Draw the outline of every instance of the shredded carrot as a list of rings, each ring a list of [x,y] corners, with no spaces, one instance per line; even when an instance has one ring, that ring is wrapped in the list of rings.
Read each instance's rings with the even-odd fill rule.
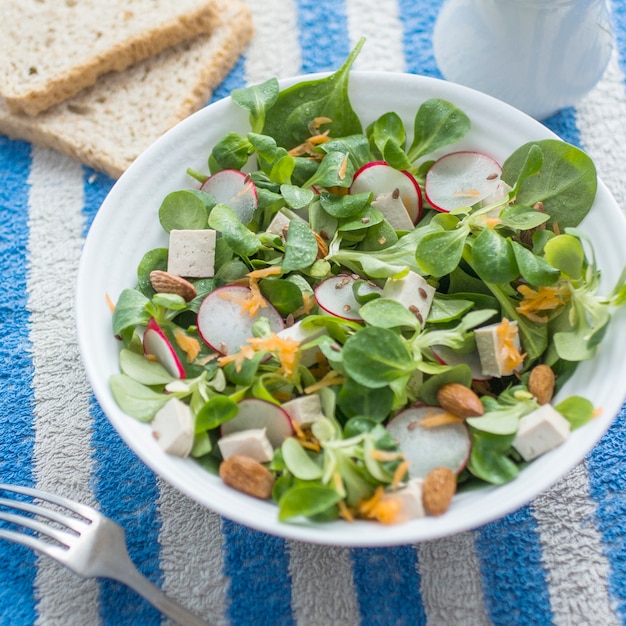
[[[354,522],[354,516],[351,510],[345,503],[343,500],[338,502],[339,516],[346,521],[350,522]]]
[[[478,197],[481,195],[480,191],[474,188],[471,188],[471,189],[455,191],[452,195],[459,196]]]
[[[461,418],[448,412],[440,412],[423,418],[419,421],[419,425],[425,428],[429,428],[441,426],[449,424],[462,423],[465,421]]]
[[[593,417],[594,419],[600,416],[603,412],[603,408],[601,407],[596,407],[594,411],[593,412]]]
[[[200,352],[201,348],[199,341],[193,337],[189,337],[182,329],[177,327],[174,332],[174,337],[178,346],[186,353],[188,363],[192,363],[196,358]]]
[[[405,479],[407,475],[410,462],[405,460],[399,464],[395,470],[391,485],[392,490],[396,491],[399,487],[401,482]]]
[[[382,462],[390,462],[404,459],[404,456],[402,452],[397,452],[387,451],[376,449],[371,449],[370,454],[371,458],[377,461]]]
[[[218,359],[218,366],[223,367],[229,363],[234,362],[236,371],[240,372],[245,360],[249,360],[253,358],[255,351],[251,346],[242,346],[240,350],[230,355],[223,356]]]
[[[256,280],[270,276],[274,275],[278,275],[282,273],[282,268],[279,266],[268,266],[268,267],[255,270],[251,271],[246,275],[252,280]]]
[[[565,305],[569,301],[570,295],[566,287],[562,286],[540,286],[536,291],[527,285],[519,285],[516,290],[523,296],[521,303],[516,307],[516,311],[532,321],[540,323],[547,323],[549,320],[548,312],[553,311]]]
[[[518,330],[517,325],[511,323],[507,318],[503,318],[496,330],[496,334],[498,339],[499,348],[499,352],[502,358],[505,371],[512,372],[519,365],[523,362],[525,355],[521,354],[516,344],[515,340],[518,335]]]
[[[303,304],[299,309],[295,310],[292,314],[294,318],[309,314],[316,304],[316,300],[311,296],[307,293],[303,292],[302,294]]]
[[[338,176],[340,180],[344,180],[344,179],[346,175],[349,156],[349,155],[350,154],[346,153],[338,170]]]
[[[374,519],[384,524],[392,524],[399,521],[399,514],[402,508],[402,503],[399,498],[390,494],[385,494],[382,486],[378,486],[372,498],[360,502],[358,506],[358,512],[367,519]]]
[[[309,132],[313,136],[319,134],[319,129],[321,125],[326,124],[332,123],[332,119],[328,117],[324,116],[319,116],[314,118],[309,122],[308,127]]]
[[[313,393],[323,388],[330,386],[343,384],[345,381],[345,377],[339,372],[335,370],[331,370],[328,374],[325,375],[322,379],[310,386],[304,389],[305,394]]]
[[[109,309],[112,314],[115,310],[115,305],[110,296],[108,293],[105,293],[105,298]]]
[[[220,297],[239,304],[243,314],[247,313],[251,318],[260,310],[258,309],[267,307],[268,303],[261,293],[258,283],[260,279],[268,276],[280,274],[283,270],[278,266],[272,266],[252,271],[248,273],[246,278],[231,284],[248,284],[250,291],[246,293],[243,297],[226,292],[219,292]]]
[[[282,371],[287,378],[291,377],[297,368],[299,361],[299,348],[300,342],[288,337],[284,338],[278,337],[275,333],[271,333],[268,337],[254,338],[249,338],[247,341],[255,351],[263,351],[270,352],[276,355],[280,362]]]
[[[317,442],[311,441],[306,439],[301,441],[300,440],[300,445],[304,448],[308,449],[314,452],[320,452],[321,450],[321,445]]]
[[[501,219],[497,217],[489,217],[483,214],[482,219],[489,228],[493,228],[501,223]]]

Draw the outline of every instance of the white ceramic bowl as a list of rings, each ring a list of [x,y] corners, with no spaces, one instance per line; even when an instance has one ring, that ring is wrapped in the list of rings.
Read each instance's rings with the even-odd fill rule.
[[[80,265],[77,292],[77,324],[81,352],[86,371],[100,405],[121,437],[149,467],[180,491],[214,511],[247,526],[279,536],[317,543],[356,546],[380,546],[405,544],[449,535],[488,523],[524,505],[584,458],[610,425],[621,406],[626,390],[626,361],[622,355],[626,339],[626,319],[624,310],[617,311],[596,359],[582,364],[560,393],[560,398],[575,393],[586,397],[603,409],[601,416],[574,432],[566,443],[532,463],[513,482],[497,488],[489,487],[457,495],[449,511],[440,518],[426,518],[388,527],[369,522],[312,524],[278,523],[276,506],[238,493],[188,459],[183,460],[163,453],[151,435],[151,428],[122,413],[109,391],[108,378],[118,371],[118,345],[111,333],[111,315],[104,294],[116,301],[122,289],[134,286],[138,262],[147,250],[168,244],[156,214],[166,193],[191,186],[186,167],[206,172],[207,158],[214,143],[228,131],[248,132],[248,114],[227,98],[201,110],[172,129],[141,155],[116,183],[97,214],[87,238]],[[406,74],[353,72],[350,79],[350,97],[365,126],[386,111],[397,111],[405,121],[409,134],[416,110],[423,100],[433,97],[448,99],[466,112],[472,121],[472,131],[452,149],[478,149],[501,161],[526,141],[555,137],[543,125],[503,103],[471,89],[440,80]],[[610,291],[626,263],[626,221],[606,187],[600,181],[595,205],[581,226],[594,242],[599,265],[603,270],[603,293]],[[303,76],[281,82],[281,88],[302,80]]]

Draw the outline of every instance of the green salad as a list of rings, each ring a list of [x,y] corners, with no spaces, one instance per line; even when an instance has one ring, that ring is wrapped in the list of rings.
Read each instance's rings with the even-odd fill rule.
[[[113,396],[124,413],[152,425],[154,435],[166,452],[192,458],[232,487],[255,497],[275,500],[280,521],[366,519],[389,523],[445,512],[455,492],[483,483],[499,485],[513,480],[527,463],[562,443],[571,431],[592,419],[598,410],[583,396],[552,399],[581,361],[593,358],[610,321],[612,309],[626,302],[624,273],[609,296],[598,293],[600,274],[589,238],[577,227],[594,203],[597,179],[593,161],[578,148],[558,140],[539,140],[522,145],[501,164],[488,155],[453,147],[471,128],[471,119],[453,103],[435,98],[418,103],[410,135],[398,114],[389,111],[364,128],[347,94],[350,70],[363,42],[359,43],[338,72],[280,90],[276,79],[231,93],[233,101],[249,113],[249,133],[226,132],[209,154],[207,173],[189,169],[189,188],[169,193],[159,208],[159,222],[169,238],[169,247],[148,250],[138,266],[136,287],[123,290],[113,308],[113,335],[121,342],[120,371],[109,380]]]

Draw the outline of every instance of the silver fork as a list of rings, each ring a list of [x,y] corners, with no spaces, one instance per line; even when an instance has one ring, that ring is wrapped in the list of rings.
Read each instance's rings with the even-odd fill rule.
[[[78,575],[85,578],[100,577],[114,579],[130,587],[166,616],[185,626],[211,626],[168,596],[139,572],[129,557],[126,546],[124,530],[117,524],[91,507],[54,494],[27,487],[0,483],[0,491],[26,495],[38,500],[40,504],[16,499],[0,498],[0,520],[35,531],[40,537],[0,527],[0,538],[24,545],[56,560]],[[55,527],[32,517],[5,511],[7,508],[15,509],[55,523]],[[43,506],[44,501],[66,509],[81,518],[66,515],[57,510]]]

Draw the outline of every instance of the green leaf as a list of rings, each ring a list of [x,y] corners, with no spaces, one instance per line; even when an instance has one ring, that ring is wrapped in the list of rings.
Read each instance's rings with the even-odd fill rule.
[[[368,327],[351,336],[346,342],[343,349],[343,364],[348,375],[361,384],[371,388],[378,388],[386,386],[389,382],[413,371],[414,367],[413,358],[402,341],[397,334],[390,330],[372,327]]]
[[[573,279],[578,279],[582,276],[583,266],[585,259],[584,250],[579,239],[571,235],[564,234],[554,237],[547,242],[544,247],[545,258],[548,263]]]
[[[169,383],[174,379],[160,363],[149,360],[143,354],[139,354],[123,348],[120,353],[120,368],[123,373],[138,382],[148,386],[160,385]]]
[[[279,95],[279,86],[276,78],[271,78],[261,84],[239,89],[234,89],[231,93],[232,100],[250,113],[250,123],[253,131],[259,133],[263,128],[265,124],[266,112],[277,102]]]
[[[519,468],[507,455],[515,435],[494,435],[482,432],[472,431],[472,446],[468,468],[471,474],[489,483],[500,485],[512,480],[519,474]]]
[[[235,417],[238,412],[238,407],[237,403],[227,396],[220,395],[209,399],[198,412],[195,423],[195,433],[198,434],[216,428]]]
[[[301,289],[292,281],[285,279],[271,277],[262,280],[259,284],[261,292],[272,304],[278,310],[281,315],[285,317],[303,305],[303,298]]]
[[[142,422],[148,422],[152,420],[157,412],[169,401],[170,397],[163,393],[159,393],[153,390],[149,387],[136,381],[124,374],[113,374],[109,381],[111,392],[115,400],[122,411]]]
[[[327,127],[332,137],[343,137],[363,132],[361,122],[351,105],[348,95],[349,72],[364,43],[362,38],[356,45],[344,63],[337,71],[325,78],[301,82],[281,91],[274,105],[268,110],[262,132],[274,138],[279,145],[289,149],[304,142],[310,136],[309,123],[316,118],[325,117],[332,120]]]
[[[413,142],[408,152],[409,160],[414,163],[421,157],[432,152],[437,149],[460,140],[470,129],[471,123],[467,115],[451,103],[441,99],[432,98],[426,101],[420,106],[416,114],[414,125],[414,135]]]
[[[288,471],[296,477],[302,480],[316,480],[322,477],[324,471],[323,467],[310,456],[298,442],[294,437],[287,437],[284,441],[281,447],[282,455]]]
[[[282,184],[280,190],[289,208],[294,209],[299,209],[307,207],[313,200],[315,196],[314,192],[310,189],[303,189],[299,186],[287,184]]]
[[[208,227],[207,221],[210,209],[215,205],[215,201],[207,194],[198,190],[183,190],[172,192],[165,197],[159,209],[159,221],[166,232],[173,230],[200,230]]]
[[[572,430],[576,429],[592,420],[595,414],[595,408],[592,402],[585,398],[577,395],[574,395],[567,398],[554,407],[559,413],[568,420],[571,426]]]
[[[210,169],[212,173],[220,170],[229,169],[241,170],[247,163],[250,155],[254,154],[254,147],[247,138],[240,135],[234,132],[229,132],[213,147],[210,158]]]
[[[471,264],[476,273],[486,282],[501,284],[509,283],[519,277],[519,271],[514,253],[509,239],[500,236],[492,229],[486,228],[474,239],[471,252],[472,258]]]
[[[393,405],[393,393],[388,387],[384,387],[373,389],[362,385],[349,377],[341,387],[337,396],[337,403],[339,408],[346,417],[351,418],[355,416],[364,416],[370,420],[377,422],[381,422],[388,417]]]
[[[168,259],[168,248],[157,248],[147,252],[142,258],[137,269],[137,290],[150,299],[154,295],[155,291],[152,286],[150,278],[150,273],[154,270],[159,270],[166,271]]]
[[[544,258],[538,256],[520,244],[514,241],[510,241],[521,276],[530,284],[536,286],[545,286],[554,284],[560,276],[560,271],[547,262]]]
[[[548,139],[525,144],[516,150],[503,164],[502,179],[510,185],[514,185],[524,168],[528,154],[537,145],[543,153],[543,162],[539,172],[524,179],[517,194],[516,202],[532,207],[538,202],[542,202],[545,210],[550,216],[550,223],[557,223],[561,229],[578,225],[589,211],[595,198],[597,187],[597,175],[595,166],[591,158],[578,148],[560,140]]]
[[[279,521],[285,521],[298,516],[310,517],[322,513],[340,501],[343,497],[333,489],[324,485],[323,484],[297,484],[283,493],[279,501]]]
[[[474,307],[474,301],[447,296],[444,294],[438,294],[433,300],[427,321],[432,324],[437,323],[446,323],[458,319]],[[483,308],[493,308],[491,305]]]
[[[437,230],[426,235],[418,241],[416,249],[416,260],[422,272],[436,277],[440,277],[450,273],[457,267],[461,259],[469,230],[465,228],[460,228],[453,230]]]
[[[113,313],[112,320],[113,334],[120,337],[124,331],[131,330],[140,325],[146,325],[152,316],[147,309],[147,305],[151,302],[148,298],[138,291],[134,289],[124,289],[120,294]]]
[[[416,329],[420,327],[420,324],[416,317],[402,304],[398,301],[386,298],[377,298],[362,305],[359,310],[359,314],[369,325],[389,329],[406,327]]]
[[[324,157],[316,171],[303,186],[309,188],[313,186],[317,186],[326,188],[333,187],[349,187],[352,182],[354,174],[354,169],[348,158],[348,153],[340,152],[330,152]]]
[[[291,220],[288,228],[285,246],[285,256],[281,267],[284,272],[289,272],[309,267],[315,262],[318,252],[318,248],[317,241],[308,225],[305,222],[297,220]]]
[[[209,219],[209,225],[213,228],[221,233],[223,238],[234,252],[239,255],[245,257],[251,256],[261,248],[261,244],[257,236],[241,223],[233,209],[224,204],[217,204],[211,212]]]
[[[370,202],[371,197],[371,193],[350,194],[342,196],[326,192],[322,192],[319,197],[320,204],[325,211],[334,218],[341,219],[353,217],[360,217]]]

